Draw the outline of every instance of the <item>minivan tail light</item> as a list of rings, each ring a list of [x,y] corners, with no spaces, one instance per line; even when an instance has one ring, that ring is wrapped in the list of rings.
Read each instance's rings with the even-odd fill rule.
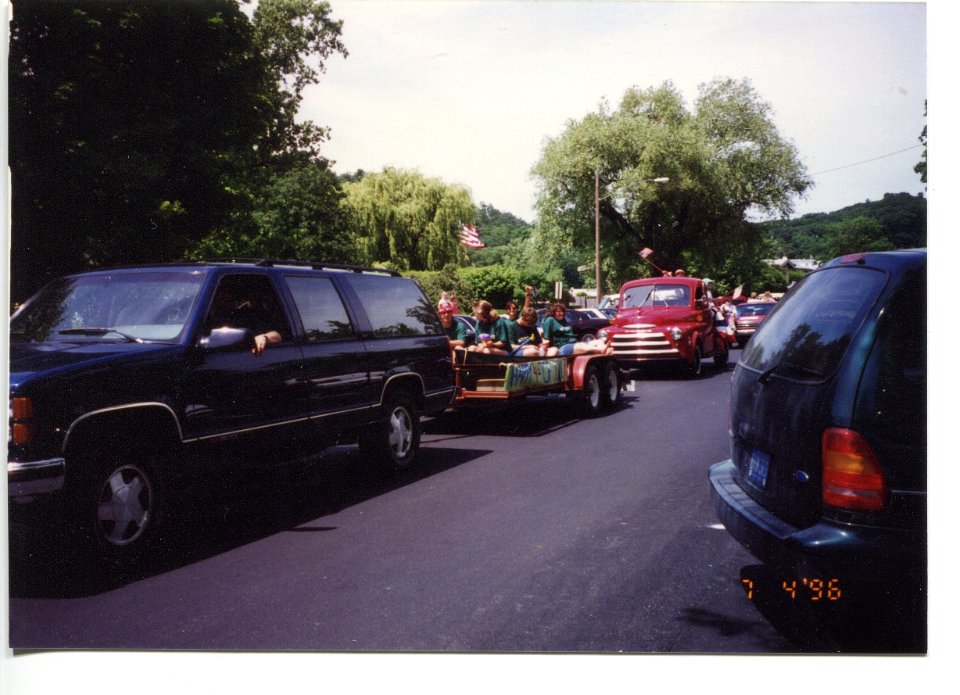
[[[886,486],[881,466],[868,442],[858,432],[844,428],[827,428],[822,437],[822,498],[824,504],[842,509],[873,511],[882,509],[886,495]]]

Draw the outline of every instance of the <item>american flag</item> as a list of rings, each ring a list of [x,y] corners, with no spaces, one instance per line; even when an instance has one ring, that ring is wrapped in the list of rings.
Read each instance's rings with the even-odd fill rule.
[[[472,225],[462,224],[459,236],[461,244],[473,248],[484,248],[485,244],[481,240],[478,232],[475,226]]]
[[[653,249],[647,248],[646,247],[639,251],[638,254],[642,259],[646,259],[647,258],[653,253]]]

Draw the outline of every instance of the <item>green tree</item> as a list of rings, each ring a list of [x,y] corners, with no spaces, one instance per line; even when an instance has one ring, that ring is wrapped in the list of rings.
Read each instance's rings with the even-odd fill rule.
[[[345,57],[349,54],[340,38],[344,22],[332,19],[330,2],[315,0],[259,0],[252,18],[254,48],[265,63],[269,78],[266,84],[270,87],[259,96],[270,103],[271,125],[263,131],[256,151],[262,156],[291,158],[299,162],[305,157],[315,161],[322,159],[318,146],[328,138],[328,130],[309,121],[297,122],[296,117],[301,105],[304,89],[319,82],[320,77],[325,71],[325,62],[336,52]]]
[[[780,135],[772,121],[770,109],[746,80],[737,81],[726,79],[702,85],[692,112],[687,110],[679,93],[669,82],[656,89],[628,89],[616,111],[604,104],[580,121],[570,121],[562,135],[547,142],[533,172],[541,184],[537,204],[541,222],[538,246],[551,257],[572,245],[586,254],[594,248],[594,176],[599,175],[602,252],[607,290],[616,287],[621,280],[650,272],[636,254],[643,246],[655,249],[654,262],[665,268],[679,267],[686,256],[714,275],[727,258],[727,245],[745,236],[760,241],[744,227],[749,212],[787,216],[792,212],[794,197],[803,193],[811,184],[792,144]],[[669,182],[656,184],[658,178],[669,178]]]
[[[867,217],[856,217],[832,224],[828,226],[825,240],[826,256],[830,258],[852,253],[889,250],[895,247],[883,234],[883,227],[877,220]]]
[[[350,233],[341,203],[344,195],[336,176],[321,163],[307,163],[277,174],[253,195],[250,212],[237,213],[218,233],[208,236],[191,255],[196,258],[213,257],[246,257],[287,258],[335,263],[355,263],[360,261],[354,239]]]
[[[380,173],[367,173],[359,181],[343,185],[346,196],[344,203],[351,231],[357,241],[361,257],[368,263],[386,263],[399,270],[437,270],[450,263],[461,264],[465,257],[464,247],[459,242],[460,223],[472,223],[476,214],[469,191],[461,185],[448,185],[439,180],[425,177],[418,172],[388,168]]]
[[[186,3],[148,2],[144,0],[16,0],[10,27],[9,78],[12,298],[21,300],[52,276],[93,266],[181,259],[206,235],[254,212],[255,192],[279,172],[315,159],[324,130],[293,121],[302,88],[314,81],[330,51],[345,52],[338,40],[339,24],[329,19],[329,4],[302,0],[261,0],[252,23],[235,0],[194,0]]]
[[[523,284],[519,270],[502,266],[465,267],[461,272],[461,276],[468,288],[466,299],[472,303],[480,299],[484,299],[490,302],[495,307],[503,307],[508,299],[520,300],[523,293]],[[461,310],[465,309],[465,305],[461,305]]]
[[[923,145],[923,150],[920,161],[915,165],[914,170],[915,172],[920,174],[922,183],[927,184],[927,128],[925,124],[924,127],[919,138],[918,138]],[[924,117],[927,118],[927,103],[925,99],[924,106]]]

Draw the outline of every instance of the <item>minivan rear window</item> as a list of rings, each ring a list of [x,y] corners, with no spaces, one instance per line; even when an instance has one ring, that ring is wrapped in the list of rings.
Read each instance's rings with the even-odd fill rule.
[[[867,312],[876,300],[886,280],[885,272],[861,267],[839,266],[813,273],[805,277],[765,320],[742,354],[740,363],[749,368],[802,380],[814,381],[828,378],[834,372]]]

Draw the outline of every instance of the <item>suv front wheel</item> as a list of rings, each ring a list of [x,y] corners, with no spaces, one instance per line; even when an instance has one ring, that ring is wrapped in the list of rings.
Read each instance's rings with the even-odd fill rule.
[[[91,544],[100,558],[113,562],[131,562],[137,560],[153,544],[163,518],[163,496],[156,457],[148,452],[129,448],[119,450],[101,458],[91,457],[76,461],[77,466],[90,466],[78,483],[77,494],[73,496],[73,518],[82,543]]]
[[[386,402],[385,409],[387,415],[385,423],[371,431],[364,433],[360,438],[361,456],[365,459],[386,464],[394,468],[405,468],[412,464],[418,453],[421,434],[421,426],[419,412],[407,396],[398,396]]]

